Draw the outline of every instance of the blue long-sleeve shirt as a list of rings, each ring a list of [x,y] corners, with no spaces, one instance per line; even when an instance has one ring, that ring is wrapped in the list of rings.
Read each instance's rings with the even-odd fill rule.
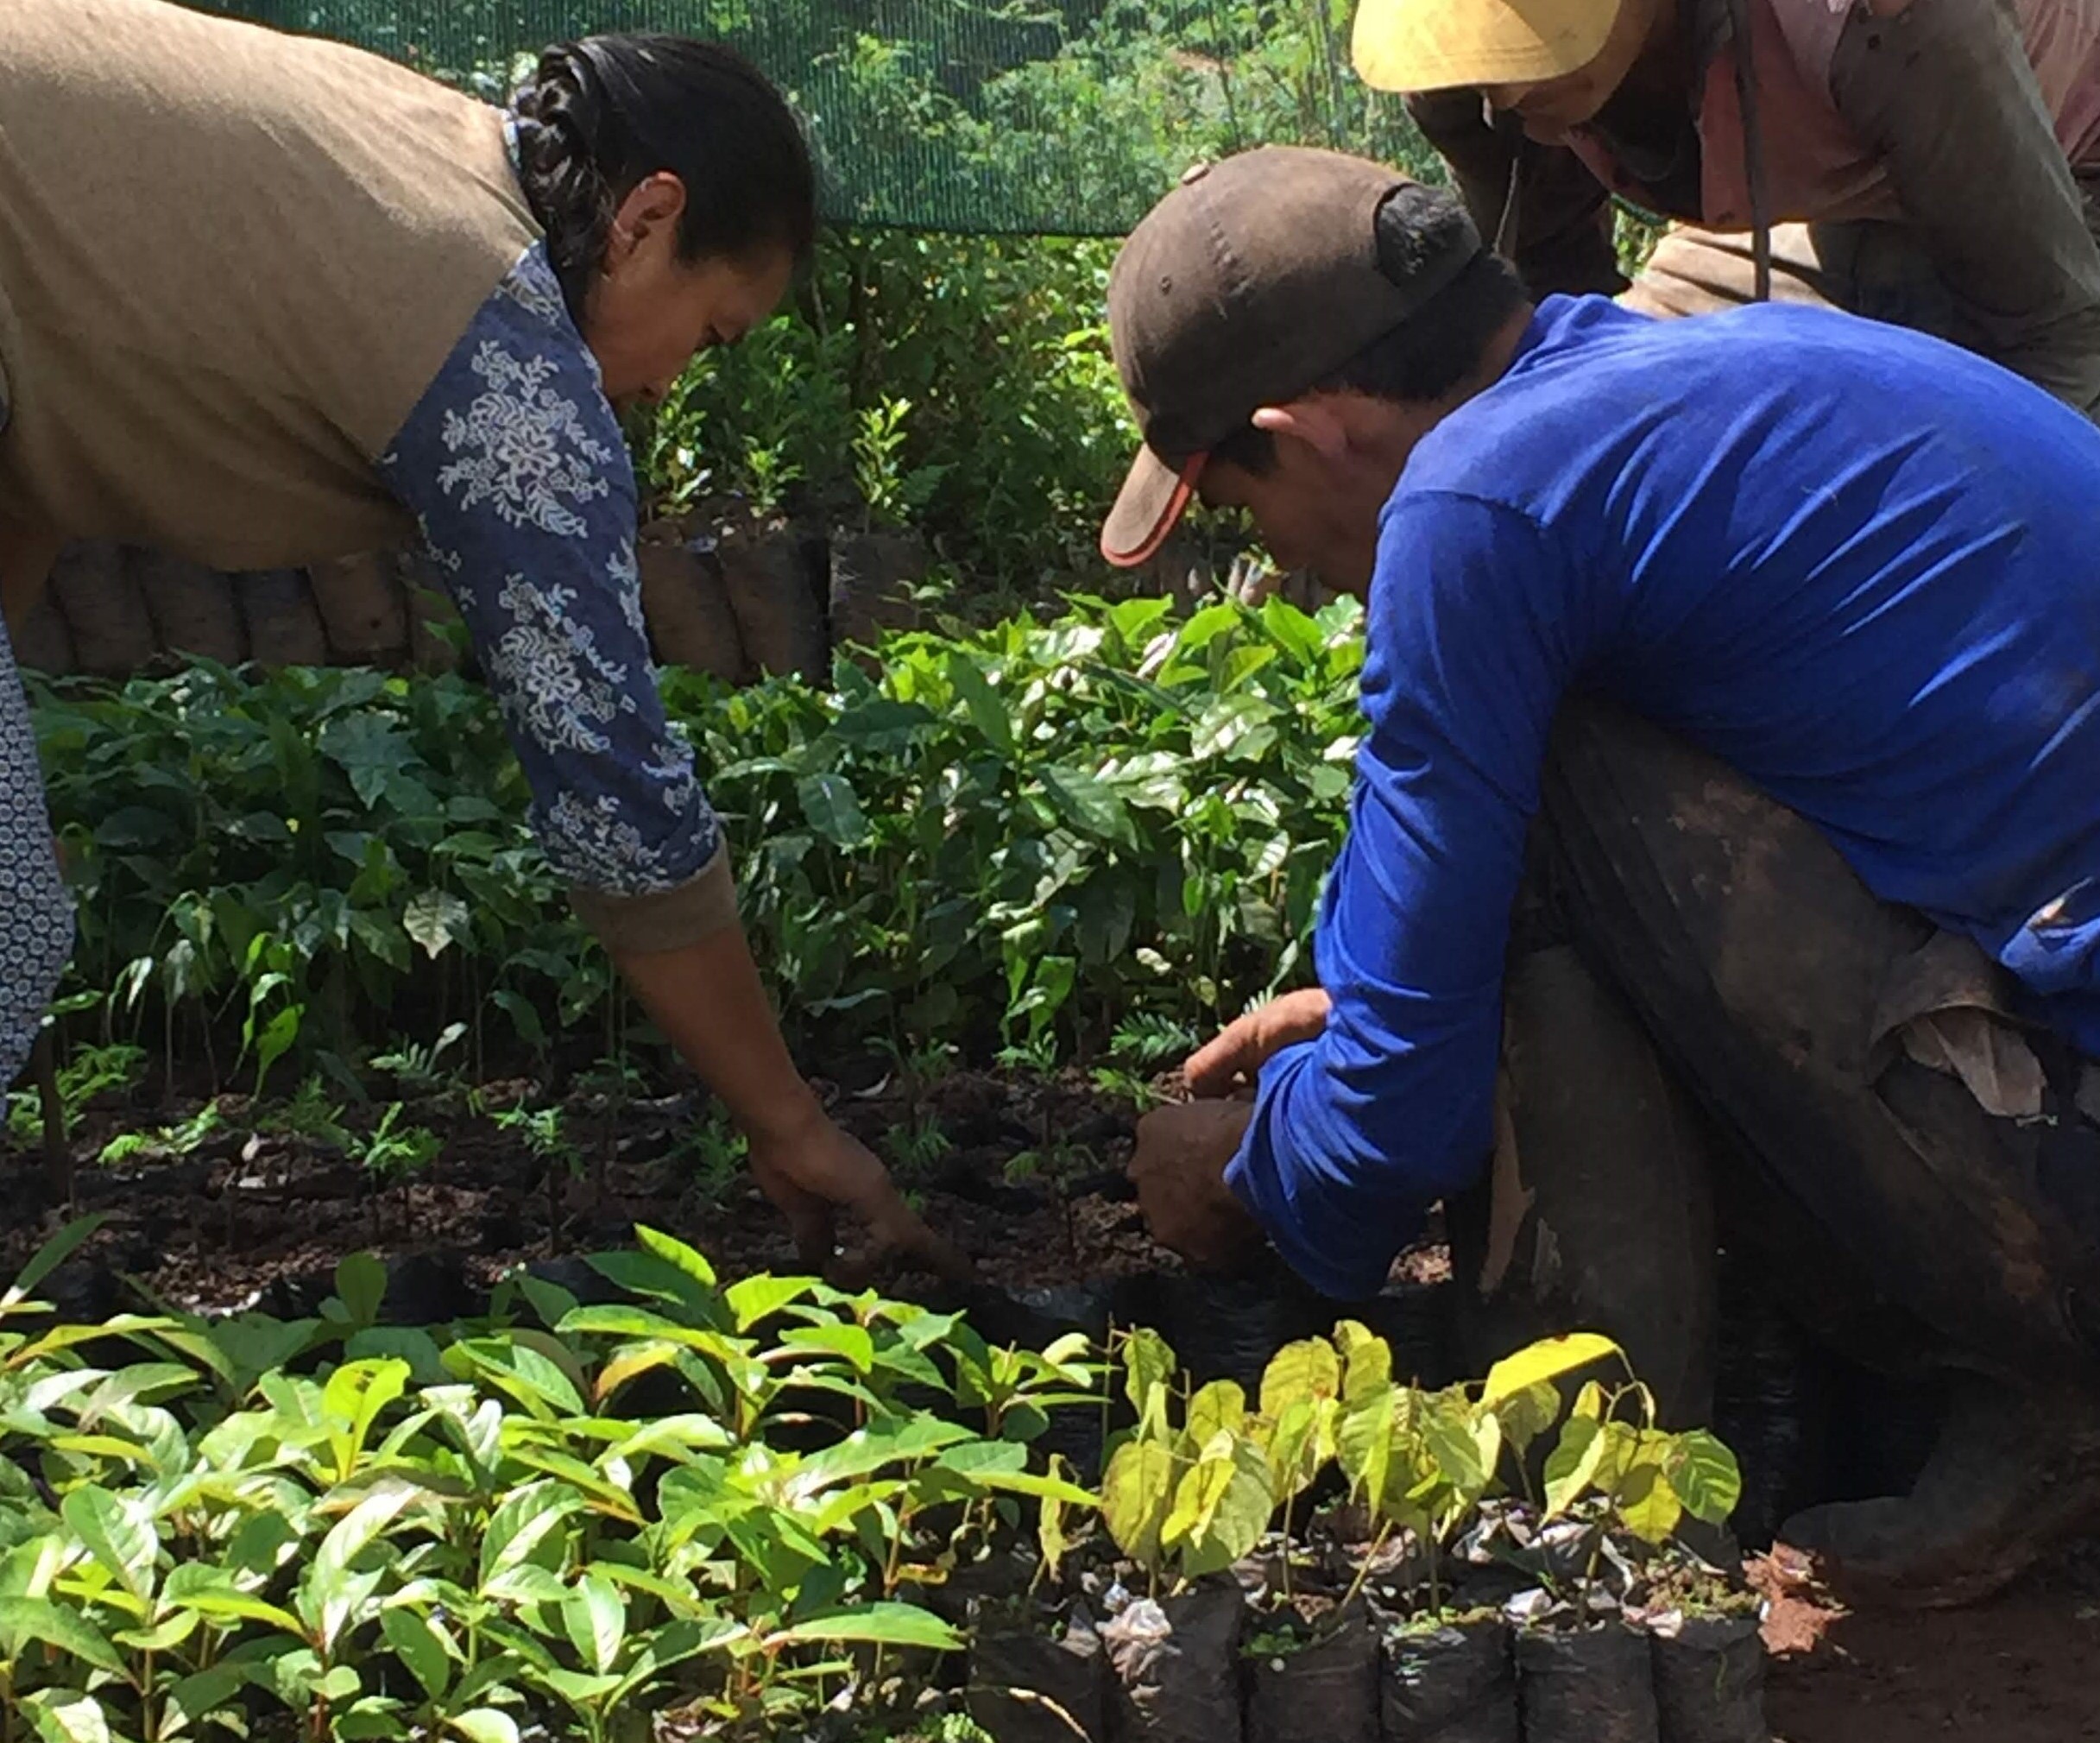
[[[1548,729],[1563,693],[1576,685],[1610,695],[1714,755],[1821,829],[1872,890],[1975,938],[2033,992],[2036,1010],[2087,1054],[2100,1058],[2100,429],[2022,380],[1930,338],[1825,312],[1775,306],[1657,323],[1599,299],[1550,299],[1537,311],[1508,375],[1439,424],[1417,447],[1384,511],[1366,622],[1365,715],[1348,838],[1332,875],[1316,937],[1317,970],[1334,1002],[1325,1033],[1271,1060],[1229,1181],[1298,1272],[1337,1298],[1373,1293],[1428,1203],[1475,1180],[1490,1153],[1505,943]]]

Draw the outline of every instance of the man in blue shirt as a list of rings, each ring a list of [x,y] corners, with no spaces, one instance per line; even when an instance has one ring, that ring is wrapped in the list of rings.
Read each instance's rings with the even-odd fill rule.
[[[1793,1304],[1840,1347],[1956,1374],[1938,1452],[1908,1501],[1814,1510],[1788,1530],[1864,1588],[1930,1602],[1986,1590],[2100,1500],[2100,430],[2021,380],[1937,341],[1829,313],[1777,306],[1668,324],[1586,297],[1531,304],[1450,197],[1338,154],[1270,148],[1194,171],[1129,239],[1110,285],[1113,348],[1146,442],[1102,537],[1112,562],[1145,561],[1193,496],[1250,512],[1274,557],[1366,597],[1365,717],[1348,840],[1333,872],[1316,938],[1320,985],[1248,1016],[1190,1062],[1201,1102],[1150,1116],[1132,1168],[1156,1234],[1198,1263],[1228,1261],[1261,1235],[1324,1294],[1369,1296],[1435,1202],[1450,1207],[1459,1277],[1489,1341],[1542,1315],[1615,1331],[1687,1416],[1711,1385],[1714,1231],[1778,1266]]]

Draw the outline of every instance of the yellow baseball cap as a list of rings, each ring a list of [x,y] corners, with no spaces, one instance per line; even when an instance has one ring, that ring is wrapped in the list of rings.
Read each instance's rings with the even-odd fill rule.
[[[1374,89],[1407,92],[1546,80],[1575,72],[1595,58],[1606,42],[1619,10],[1619,0],[1361,0],[1353,27],[1353,52],[1356,71]]]

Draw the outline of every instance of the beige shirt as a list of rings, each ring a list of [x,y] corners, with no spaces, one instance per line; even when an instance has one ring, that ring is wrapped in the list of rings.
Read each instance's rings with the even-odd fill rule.
[[[372,54],[150,0],[4,0],[0,5],[0,366],[6,376],[9,418],[0,437],[0,518],[62,534],[147,544],[224,569],[271,568],[409,542],[413,529],[372,467],[482,302],[539,232],[508,161],[500,112]]]

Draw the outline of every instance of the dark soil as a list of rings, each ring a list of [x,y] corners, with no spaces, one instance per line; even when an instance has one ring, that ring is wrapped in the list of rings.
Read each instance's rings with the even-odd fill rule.
[[[582,1097],[564,1108],[563,1132],[574,1159],[544,1162],[522,1138],[451,1096],[408,1105],[399,1124],[429,1128],[444,1140],[437,1159],[412,1178],[393,1183],[370,1173],[326,1140],[249,1131],[242,1097],[221,1098],[225,1126],[186,1158],[106,1167],[93,1159],[117,1132],[180,1122],[200,1103],[91,1114],[74,1139],[70,1198],[54,1185],[42,1156],[18,1146],[0,1158],[0,1200],[15,1208],[0,1235],[0,1278],[71,1216],[98,1211],[108,1218],[82,1255],[110,1290],[121,1272],[170,1305],[203,1312],[271,1305],[274,1288],[325,1276],[347,1253],[429,1255],[438,1298],[448,1276],[478,1291],[516,1265],[630,1242],[638,1221],[677,1235],[705,1252],[726,1277],[798,1267],[785,1225],[740,1167],[692,1140],[702,1127],[703,1097],[684,1095],[620,1104]],[[1016,1291],[1154,1271],[1174,1262],[1147,1238],[1123,1171],[1132,1146],[1136,1109],[1079,1080],[1036,1081],[963,1071],[909,1095],[889,1086],[830,1096],[839,1121],[883,1154],[930,1222],[980,1264],[987,1284]],[[530,1090],[524,1083],[484,1089],[483,1106],[497,1111]],[[897,1133],[936,1133],[916,1159],[900,1153]],[[433,1298],[427,1317],[442,1320],[461,1310]],[[857,1230],[842,1232],[848,1269]],[[879,1279],[907,1293],[914,1279]]]

